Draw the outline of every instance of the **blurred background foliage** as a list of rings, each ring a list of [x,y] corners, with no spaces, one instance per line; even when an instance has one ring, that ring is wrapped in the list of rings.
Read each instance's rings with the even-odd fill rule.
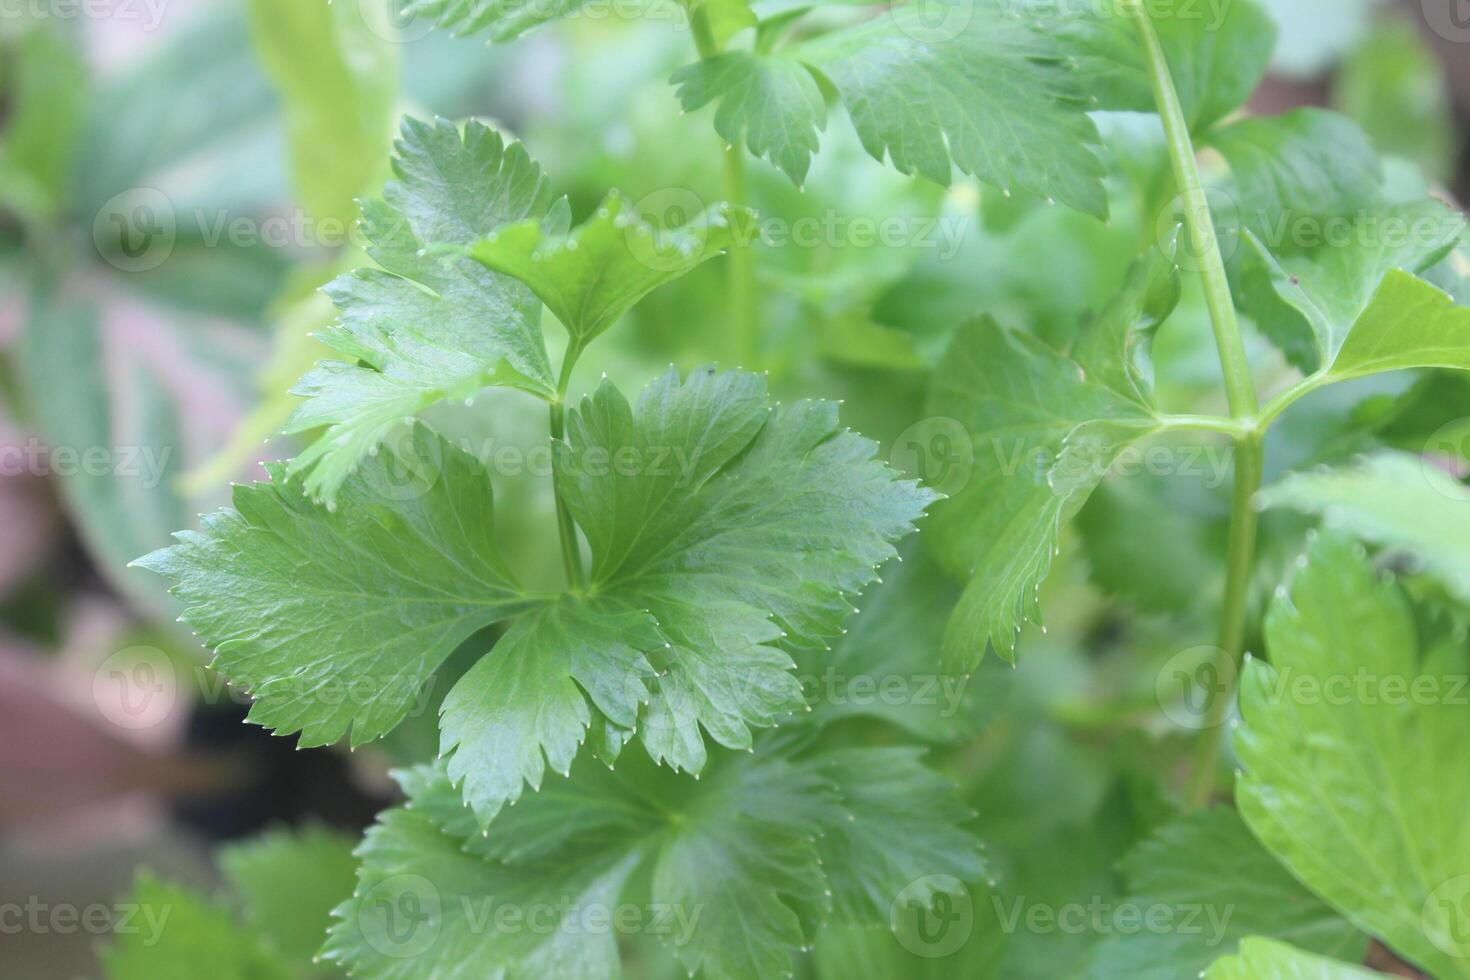
[[[277,433],[295,401],[289,389],[322,352],[310,335],[332,319],[320,285],[364,259],[349,237],[358,199],[379,190],[400,113],[487,118],[527,142],[581,220],[613,186],[636,201],[677,192],[708,203],[720,198],[720,145],[706,120],[683,115],[666,77],[691,58],[691,37],[676,7],[651,5],[643,18],[576,18],[504,47],[418,30],[398,37],[348,0],[171,0],[154,26],[131,19],[0,18],[0,447],[109,447],[145,456],[142,476],[49,464],[0,475],[0,900],[38,894],[73,902],[109,899],[125,889],[139,863],[204,884],[217,880],[212,848],[282,822],[360,829],[390,796],[387,767],[434,751],[432,710],[370,750],[305,753],[244,725],[155,580],[125,566],[227,499],[229,482],[259,477],[258,460],[293,454]],[[936,757],[979,813],[1004,892],[1032,898],[1122,894],[1118,856],[1173,811],[1154,773],[1167,772],[1187,744],[1154,695],[1158,665],[1182,648],[1211,642],[1229,494],[1221,480],[1142,477],[1104,485],[1081,516],[1048,583],[1049,632],[1028,632],[1019,670],[989,658],[956,712],[885,718],[936,743]],[[803,191],[762,161],[749,160],[752,205],[783,220],[903,216],[935,223],[939,247],[830,240],[758,247],[761,334],[756,359],[781,395],[845,398],[844,420],[904,460],[903,434],[923,418],[926,375],[959,324],[981,310],[1060,347],[1117,289],[1128,261],[1149,238],[1166,173],[1157,121],[1118,114],[1101,119],[1114,172],[1110,223],[961,180],[948,190],[876,165],[845,126],[830,126]],[[1359,121],[1407,182],[1426,181],[1451,196],[1470,190],[1464,152],[1470,81],[1452,74],[1465,51],[1436,46],[1404,6],[1360,0],[1272,0],[1282,31],[1274,72],[1255,104],[1272,113],[1299,104],[1330,105]],[[1390,377],[1326,390],[1294,410],[1271,445],[1271,474],[1378,444],[1421,446],[1452,405],[1470,406],[1463,379]],[[600,345],[598,363],[624,387],[638,388],[661,366],[737,361],[719,262],[713,262],[647,298]],[[1155,347],[1163,404],[1176,411],[1214,409],[1220,379],[1200,296],[1191,294]],[[134,649],[156,651],[175,665],[186,709],[142,730],[117,724],[97,692],[108,663]],[[435,408],[434,423],[471,446],[530,448],[547,438],[542,410],[511,392],[489,392],[473,403]],[[512,565],[557,580],[554,519],[546,480],[500,472],[495,488],[512,512],[533,515],[499,529]],[[900,639],[875,606],[846,639],[850,654],[878,664],[900,644],[936,650],[947,584],[915,572],[884,588],[918,590]],[[979,952],[1007,978],[1081,976],[1098,937],[1015,935]],[[32,977],[91,975],[92,936],[6,937],[0,975]],[[1262,560],[1284,564],[1299,552],[1304,520],[1269,516]],[[844,957],[888,955],[867,936],[833,936],[817,952],[824,971],[841,971]],[[248,892],[252,862],[272,866],[267,849],[221,861],[235,894]],[[162,262],[134,224],[117,216],[173,222]],[[316,830],[304,846],[339,868],[346,839]],[[239,219],[259,230],[272,218],[289,229],[283,241],[230,232]],[[1286,374],[1277,354],[1257,344],[1260,370]],[[1466,247],[1444,284],[1465,290]],[[665,961],[649,957],[645,976],[662,975]]]

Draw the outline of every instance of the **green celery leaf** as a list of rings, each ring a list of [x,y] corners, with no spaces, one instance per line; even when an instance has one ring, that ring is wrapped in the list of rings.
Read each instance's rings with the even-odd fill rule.
[[[407,23],[422,18],[451,31],[457,36],[467,36],[487,31],[491,42],[511,41],[536,28],[575,13],[583,7],[589,0],[388,0],[393,17],[400,23]]]
[[[360,269],[338,278],[326,288],[341,313],[338,325],[318,336],[346,360],[324,362],[303,378],[294,392],[306,398],[286,425],[288,434],[325,429],[288,467],[290,475],[304,474],[309,495],[331,501],[354,468],[408,418],[440,400],[470,397],[487,385],[509,385],[550,398],[555,389],[540,327],[540,302],[525,285],[464,260],[451,265],[420,253],[426,244],[447,243],[466,245],[507,224],[530,218],[556,223],[564,218],[564,209],[552,208],[550,184],[519,143],[506,144],[499,134],[480,123],[467,123],[463,134],[449,121],[425,122],[407,118],[393,163],[398,180],[388,183],[382,200],[364,204],[363,229],[378,269]]]
[[[814,648],[839,633],[852,608],[852,598],[868,584],[935,495],[904,480],[876,459],[877,446],[838,425],[835,403],[770,404],[761,376],[701,368],[682,382],[672,369],[644,390],[635,409],[607,382],[568,416],[567,441],[556,445],[555,467],[565,500],[592,548],[592,592],[652,614],[665,644],[644,651],[659,674],[640,736],[655,759],[698,772],[706,757],[701,727],[721,746],[749,748],[751,725],[767,726],[804,703],[789,649]]]
[[[1217,960],[1203,975],[1203,980],[1382,980],[1386,975],[1298,950],[1288,944],[1260,938],[1249,938],[1242,941],[1239,953]]]
[[[304,745],[334,742],[350,729],[354,745],[382,735],[404,718],[444,657],[479,628],[530,610],[461,680],[443,702],[441,747],[482,824],[544,776],[545,762],[564,773],[589,730],[600,755],[612,759],[644,715],[640,736],[658,760],[698,772],[706,758],[701,726],[721,745],[747,749],[753,726],[767,726],[804,704],[790,651],[813,648],[839,633],[853,602],[934,496],[883,466],[872,443],[838,427],[835,404],[808,402],[773,407],[758,375],[700,370],[683,383],[672,371],[646,389],[635,412],[609,383],[569,416],[569,441],[554,445],[556,477],[593,550],[591,595],[533,599],[523,594],[495,549],[489,476],[475,459],[416,425],[409,443],[372,458],[342,486],[339,508],[312,504],[276,465],[273,484],[237,488],[235,508],[207,518],[202,534],[180,534],[178,544],[139,561],[173,580],[188,621],[217,652],[216,667],[256,697],[251,719],[284,732],[301,730]]]
[[[1166,264],[1154,254],[1137,263],[1119,297],[1087,326],[1075,349],[1097,373],[1026,335],[1010,332],[985,318],[960,331],[936,374],[929,410],[960,421],[971,437],[974,467],[965,486],[935,509],[932,539],[936,554],[952,573],[970,579],[944,637],[945,670],[968,673],[981,661],[987,641],[1007,660],[1013,660],[1016,636],[1023,621],[1040,621],[1037,593],[1059,543],[1061,527],[1079,509],[1122,448],[1157,429],[1147,359],[1148,340],[1178,294]]]
[[[1190,130],[1201,132],[1244,105],[1265,75],[1276,36],[1275,24],[1260,6],[1248,0],[1227,0],[1222,4],[1205,4],[1190,0],[1149,0],[1141,5],[1154,21]],[[1153,89],[1137,33],[1124,3],[1097,3],[1092,0],[1022,0],[1033,5],[1032,13],[1040,15],[1076,62],[1099,109],[1155,112]]]
[[[114,941],[100,956],[106,980],[197,980],[204,976],[220,980],[296,980],[296,975],[273,956],[254,932],[238,925],[227,911],[185,889],[164,883],[146,874],[139,877],[127,903],[136,910],[128,918],[126,930],[118,927]]]
[[[1082,333],[1072,351],[1072,357],[1082,369],[1089,381],[1101,384],[1146,409],[1152,409],[1154,380],[1151,352],[1154,333],[1179,304],[1182,289],[1179,267],[1157,250],[1151,250],[1131,267],[1121,292]]]
[[[269,468],[273,483],[235,487],[234,507],[206,516],[199,532],[179,532],[177,544],[139,559],[137,564],[168,577],[186,608],[183,618],[217,654],[213,666],[256,698],[249,719],[284,734],[300,731],[302,746],[329,744],[350,731],[352,744],[361,744],[392,730],[414,706],[438,665],[474,631],[531,606],[496,550],[490,484],[481,464],[416,424],[402,444],[371,457],[339,490],[339,508],[313,504],[277,463]]]
[[[922,765],[923,749],[904,747],[839,749],[818,754],[808,764],[839,791],[841,813],[826,814],[827,828],[817,843],[831,891],[834,915],[842,922],[876,923],[885,921],[898,894],[932,907],[939,891],[950,891],[985,878],[985,863],[971,834],[962,827],[974,814],[955,796],[948,781]],[[917,879],[915,872],[941,868],[954,880]]]
[[[354,892],[356,863],[352,853],[355,840],[322,827],[314,826],[295,832],[279,830],[227,846],[218,855],[219,866],[243,905],[245,919],[280,957],[306,976],[319,973],[313,962],[331,926],[331,910]]]
[[[1402,453],[1387,451],[1363,458],[1354,467],[1293,473],[1261,495],[1265,506],[1290,508],[1324,516],[1332,525],[1380,546],[1410,553],[1463,600],[1470,603],[1470,489],[1427,461]]]
[[[1329,371],[1334,380],[1344,380],[1392,370],[1429,367],[1470,370],[1470,307],[1459,305],[1441,289],[1397,269],[1387,275],[1368,308],[1351,328]]]
[[[1465,358],[1454,354],[1454,338],[1464,319],[1446,293],[1416,277],[1443,259],[1465,231],[1465,218],[1436,201],[1371,208],[1331,226],[1316,226],[1304,249],[1292,242],[1272,251],[1250,232],[1245,235],[1241,272],[1235,284],[1241,305],[1295,366],[1308,375],[1323,369],[1342,378],[1391,369],[1370,367],[1376,362],[1402,367],[1429,366],[1443,360],[1446,367],[1463,366]],[[1339,369],[1336,363],[1353,335],[1349,357]],[[1401,317],[1406,310],[1413,314],[1406,327]]]
[[[1047,33],[1012,12],[1008,0],[942,0],[937,4],[900,3],[872,18],[791,48],[788,56],[799,59],[833,84],[868,152],[881,162],[886,157],[900,173],[919,175],[948,186],[955,168],[1003,189],[1029,191],[1099,217],[1107,216],[1107,199],[1101,180],[1105,170],[1092,148],[1101,141],[1061,50]],[[798,121],[811,125],[809,112]]]
[[[730,144],[745,144],[753,155],[769,159],[797,185],[804,183],[812,155],[818,150],[818,133],[825,128],[827,115],[826,101],[812,72],[798,60],[783,54],[756,54],[739,50],[724,52],[681,68],[669,81],[679,86],[678,96],[685,111],[694,111],[716,100],[720,101],[713,120],[717,133]]]
[[[1335,113],[1309,107],[1271,117],[1249,117],[1216,129],[1208,135],[1206,142],[1222,154],[1231,168],[1235,221],[1258,237],[1281,245],[1290,240],[1297,223],[1316,223],[1357,214],[1381,203],[1384,170],[1366,135],[1355,122]]]
[[[650,291],[680,277],[729,248],[748,245],[754,234],[754,212],[726,204],[715,204],[676,227],[661,229],[650,225],[619,193],[611,192],[590,220],[565,235],[547,235],[540,221],[530,220],[501,228],[463,250],[464,254],[489,269],[518,279],[533,290],[569,331],[574,349],[581,350]]]
[[[1135,934],[1113,933],[1096,949],[1088,977],[1094,980],[1124,976],[1137,980],[1162,980],[1198,976],[1210,963],[1250,935],[1285,940],[1311,952],[1360,961],[1367,948],[1367,938],[1307,890],[1255,841],[1235,810],[1219,807],[1187,815],[1169,824],[1130,853],[1123,868],[1129,884],[1127,903],[1142,910],[1165,909],[1173,916],[1173,928],[1143,930]]]
[[[361,860],[356,893],[333,912],[337,918],[321,955],[329,961],[342,964],[352,975],[377,980],[415,980],[430,976],[443,980],[478,980],[485,977],[525,978],[556,977],[568,980],[609,980],[618,975],[616,936],[607,928],[618,894],[637,860],[637,853],[579,854],[573,860],[518,867],[487,861],[466,852],[461,839],[445,833],[427,813],[411,807],[386,810],[368,832],[357,853]],[[601,915],[604,924],[600,930],[592,917]]]
[[[901,563],[886,567],[882,581],[865,596],[863,605],[831,652],[804,652],[797,658],[813,711],[811,721],[823,724],[856,717],[882,719],[928,742],[954,742],[971,730],[965,680],[941,675],[938,670],[945,619],[958,598],[958,589],[922,548],[909,548],[901,556]]]
[[[1272,604],[1264,624],[1271,664],[1253,660],[1245,666],[1241,692],[1242,725],[1236,732],[1236,749],[1245,771],[1237,783],[1237,804],[1255,836],[1304,884],[1360,928],[1436,977],[1470,977],[1470,948],[1465,943],[1465,897],[1470,886],[1470,770],[1460,764],[1470,733],[1470,715],[1463,704],[1466,658],[1463,634],[1421,652],[1412,611],[1394,583],[1380,579],[1359,546],[1342,537],[1320,536],[1289,589]]]
[[[546,765],[564,775],[568,772],[593,718],[589,697],[602,717],[624,731],[635,728],[640,706],[649,700],[648,684],[654,673],[643,652],[663,648],[655,620],[645,611],[621,605],[617,600],[596,598],[583,602],[569,598],[532,611],[516,622],[490,653],[480,659],[451,689],[441,707],[441,755],[448,757],[448,772],[485,824],[505,802],[516,802],[524,784],[540,788]]]
[[[717,979],[761,980],[790,973],[794,951],[808,944],[823,920],[885,922],[889,904],[916,879],[957,880],[983,872],[976,843],[956,825],[967,817],[944,782],[922,768],[910,750],[860,749],[802,754],[788,741],[766,743],[758,754],[719,752],[703,781],[687,780],[634,749],[613,774],[587,757],[500,816],[481,834],[443,770],[423,766],[400,777],[409,795],[408,808],[388,811],[367,835],[356,897],[341,907],[324,955],[366,978],[469,977],[610,977],[618,973],[616,936],[629,930],[655,935],[692,971]],[[501,910],[557,907],[535,933]],[[937,892],[912,895],[918,902],[934,902]],[[413,911],[414,919],[394,921],[396,910]],[[611,916],[613,909],[632,909],[635,918]]]

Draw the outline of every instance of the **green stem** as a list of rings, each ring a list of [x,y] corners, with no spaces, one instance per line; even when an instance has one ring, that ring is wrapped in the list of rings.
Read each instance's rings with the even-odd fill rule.
[[[1305,377],[1269,401],[1262,407],[1258,416],[1256,426],[1262,432],[1294,403],[1314,391],[1331,383],[1336,379],[1324,371]]]
[[[1160,429],[1166,431],[1203,431],[1219,433],[1238,438],[1252,431],[1251,426],[1233,418],[1208,415],[1184,415],[1162,415],[1158,420]]]
[[[1249,365],[1207,196],[1203,186],[1187,122],[1158,36],[1139,0],[1124,0],[1138,28],[1165,133],[1174,176],[1183,201],[1185,226],[1190,239],[1191,255],[1198,266],[1224,374],[1227,396],[1232,416],[1238,419],[1252,419],[1258,408]]]
[[[1244,650],[1245,617],[1258,523],[1253,500],[1262,480],[1263,444],[1256,420],[1259,407],[1237,315],[1188,126],[1159,37],[1139,0],[1125,0],[1142,45],[1167,141],[1173,173],[1183,201],[1185,230],[1200,274],[1221,363],[1231,417],[1245,429],[1234,436],[1236,452],[1225,592],[1222,608],[1216,669],[1224,684],[1211,701],[1196,746],[1188,797],[1194,806],[1205,805],[1214,794],[1219,748],[1219,729],[1233,700],[1234,685]]]
[[[757,368],[759,355],[755,270],[750,249],[738,247],[729,249],[727,271],[727,303],[735,333],[736,351],[742,367]],[[724,147],[724,197],[734,207],[745,207],[747,198],[744,155],[740,145],[731,144]],[[701,6],[692,16],[692,30],[699,57],[706,61],[720,53],[720,46],[711,29],[705,7]]]
[[[581,591],[585,585],[585,577],[575,523],[563,497],[554,466],[552,477],[560,545],[564,569],[570,588],[574,591]],[[550,436],[553,441],[562,441],[565,435],[565,399],[573,368],[581,352],[580,347],[574,343],[568,350],[564,358],[558,382],[557,397],[550,405]]]
[[[1236,447],[1225,587],[1214,675],[1222,682],[1208,702],[1202,728],[1195,744],[1187,800],[1192,807],[1207,806],[1215,792],[1221,729],[1231,707],[1245,643],[1245,622],[1258,525],[1258,513],[1253,500],[1261,484],[1264,456],[1262,435],[1257,433],[1236,441]]]

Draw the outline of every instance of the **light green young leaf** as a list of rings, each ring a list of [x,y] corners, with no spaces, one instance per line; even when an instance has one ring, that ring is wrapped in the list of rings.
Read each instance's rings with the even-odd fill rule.
[[[235,487],[234,506],[205,517],[199,532],[179,532],[176,545],[150,554],[135,563],[168,577],[186,609],[182,618],[216,654],[214,667],[256,698],[248,719],[285,735],[299,730],[301,746],[329,744],[348,734],[356,746],[392,730],[414,706],[438,665],[473,632],[531,606],[495,548],[490,481],[479,463],[416,424],[401,443],[373,457],[341,486],[335,509],[313,504],[279,464],[269,467],[272,483]]]
[[[1335,960],[1303,952],[1286,943],[1260,938],[1248,938],[1242,942],[1239,953],[1217,960],[1203,975],[1204,980],[1382,980],[1386,975]]]
[[[396,46],[369,30],[362,11],[354,3],[300,3],[295,0],[250,0],[251,42],[281,95],[298,201],[319,221],[327,219],[348,223],[356,216],[355,197],[370,190],[387,169],[383,149],[391,128],[390,116],[397,93],[398,70]]]
[[[1012,12],[1006,0],[944,0],[939,4],[902,3],[858,24],[795,46],[788,52],[833,83],[867,151],[879,162],[887,158],[897,170],[948,185],[956,168],[1002,189],[1028,191],[1104,218],[1108,204],[1101,180],[1105,170],[1092,148],[1101,140],[1085,110],[1084,97],[1063,61],[1065,53],[1047,33]]]
[[[1256,842],[1235,810],[1221,806],[1187,815],[1169,824],[1130,853],[1124,864],[1130,906],[1143,909],[1168,909],[1193,919],[1187,929],[1178,918],[1171,929],[1147,929],[1134,934],[1112,934],[1096,949],[1088,975],[1091,980],[1126,977],[1136,980],[1166,980],[1198,976],[1210,963],[1250,935],[1283,940],[1309,951],[1355,961],[1362,960],[1368,938],[1308,891]]]
[[[753,236],[754,212],[717,203],[674,228],[654,228],[616,191],[607,196],[592,218],[565,235],[548,234],[540,221],[530,220],[507,226],[466,247],[462,253],[489,269],[518,279],[533,290],[569,331],[574,349],[581,350],[649,292],[681,276],[728,249],[748,245]]]
[[[1202,132],[1246,103],[1264,76],[1276,38],[1276,27],[1262,8],[1250,0],[1227,0],[1223,3],[1203,4],[1188,0],[1148,0],[1141,5],[1154,21],[1191,131]],[[1097,3],[1087,0],[1036,0],[1031,13],[1043,17],[1043,25],[1061,39],[1064,50],[1074,58],[1098,109],[1156,112],[1153,89],[1136,30],[1123,3]]]
[[[811,71],[798,60],[783,53],[761,54],[730,50],[681,68],[669,80],[679,87],[678,96],[685,111],[695,111],[717,99],[719,103],[714,119],[715,131],[730,144],[747,146],[752,154],[769,159],[799,186],[804,183],[812,155],[818,150],[818,132],[826,128],[826,101]]]
[[[721,753],[702,782],[682,778],[634,749],[614,776],[586,757],[540,792],[504,811],[482,836],[443,771],[422,767],[402,776],[410,808],[388,811],[368,834],[356,897],[341,907],[324,955],[367,978],[477,977],[494,968],[509,978],[552,976],[611,977],[618,972],[617,951],[607,929],[591,931],[580,917],[633,900],[646,887],[645,914],[669,913],[633,926],[661,938],[690,971],[719,980],[762,980],[791,972],[793,955],[827,918],[885,923],[889,904],[910,882],[931,875],[961,878],[984,873],[975,841],[956,826],[966,815],[944,782],[921,768],[910,750],[864,749],[802,755],[788,742],[766,744],[758,755]],[[578,902],[539,930],[513,929],[495,913],[502,908],[544,903],[564,908],[563,895]],[[404,896],[413,899],[417,921],[390,923],[387,915]]]
[[[312,826],[297,832],[278,830],[223,848],[217,857],[222,873],[240,900],[246,922],[256,929],[273,951],[305,977],[321,972],[312,965],[332,923],[331,911],[354,891],[356,863],[352,853],[354,840],[326,828]]]
[[[1342,115],[1310,107],[1271,117],[1249,117],[1211,131],[1205,141],[1225,157],[1233,179],[1233,220],[1262,239],[1283,248],[1297,236],[1317,233],[1333,219],[1357,215],[1378,207],[1382,199],[1383,168],[1362,128]]]
[[[1392,370],[1433,367],[1470,370],[1470,307],[1457,305],[1452,297],[1431,284],[1397,269],[1386,276],[1370,304],[1348,334],[1329,371],[1334,380],[1344,380]]]
[[[472,121],[462,133],[446,119],[427,122],[405,119],[393,167],[399,179],[388,184],[382,200],[364,204],[363,229],[380,269],[360,269],[339,278],[326,288],[340,312],[339,324],[319,337],[346,359],[325,362],[304,377],[294,392],[306,398],[288,422],[286,433],[326,430],[288,465],[291,476],[304,475],[309,495],[331,502],[348,476],[371,451],[412,416],[443,399],[470,397],[487,385],[508,385],[550,398],[556,390],[541,331],[539,301],[525,285],[464,260],[452,265],[420,253],[430,243],[469,244],[502,226],[529,218],[557,223],[565,212],[552,207],[549,183],[519,143],[506,145],[499,133]]]
[[[682,382],[672,370],[645,389],[635,410],[607,383],[568,416],[568,441],[556,445],[555,465],[566,502],[591,546],[593,592],[651,613],[667,646],[645,651],[659,675],[640,735],[655,759],[698,772],[706,757],[701,727],[721,746],[749,748],[751,726],[767,726],[804,703],[788,650],[817,647],[840,632],[856,595],[872,580],[934,495],[898,477],[876,458],[876,445],[838,426],[835,404],[814,401],[772,406],[760,376],[701,368]]]
[[[1470,826],[1463,818],[1470,804],[1470,769],[1458,764],[1470,734],[1470,715],[1460,702],[1467,667],[1463,635],[1421,654],[1413,615],[1396,585],[1380,579],[1360,548],[1340,537],[1319,537],[1290,589],[1273,603],[1264,625],[1271,664],[1251,660],[1244,671],[1236,748],[1245,771],[1237,783],[1237,805],[1256,837],[1304,884],[1365,932],[1378,937],[1398,954],[1437,977],[1470,977],[1464,900],[1470,880]]]
[[[1245,236],[1242,274],[1235,285],[1242,305],[1293,364],[1308,375],[1325,369],[1336,376],[1339,356],[1355,332],[1354,351],[1342,366],[1343,378],[1371,372],[1365,366],[1379,358],[1399,366],[1425,366],[1453,358],[1437,350],[1449,329],[1451,346],[1458,326],[1454,304],[1438,289],[1415,277],[1446,257],[1465,230],[1465,217],[1433,200],[1371,209],[1349,219],[1321,227],[1324,234],[1305,241],[1306,248],[1286,247],[1274,253],[1249,232]],[[1406,307],[1418,315],[1405,326],[1399,314]]]
[[[678,0],[692,18],[702,13],[710,28],[710,32],[718,47],[723,48],[730,39],[743,30],[759,27],[763,29],[770,24],[771,18],[766,17],[766,24],[762,24],[747,0]]]
[[[1167,264],[1154,255],[1136,265],[1122,294],[1087,327],[1076,351],[1097,374],[1029,336],[1007,331],[985,318],[960,331],[937,372],[929,409],[933,414],[957,419],[969,433],[974,467],[965,486],[935,509],[931,539],[937,556],[953,573],[970,579],[945,635],[944,663],[946,671],[968,673],[980,662],[988,641],[1004,659],[1013,660],[1016,636],[1023,621],[1040,622],[1037,593],[1057,548],[1062,524],[1076,513],[1123,447],[1157,429],[1147,358],[1148,338],[1178,296]]]
[[[1363,459],[1350,468],[1293,473],[1263,493],[1264,506],[1286,507],[1323,516],[1330,524],[1380,546],[1410,553],[1465,601],[1470,602],[1470,489],[1427,461],[1404,453],[1384,452]]]
[[[490,40],[497,43],[511,41],[538,27],[574,13],[584,6],[589,0],[388,0],[397,23],[407,23],[422,19],[453,32],[457,36],[468,36],[487,31]]]
[[[40,220],[50,219],[63,202],[86,109],[88,71],[80,53],[55,23],[42,23],[33,26],[13,42],[6,94],[8,105],[0,148],[0,201],[24,215]]]
[[[295,974],[269,952],[254,932],[236,923],[229,912],[183,888],[166,884],[144,874],[136,882],[128,902],[137,908],[128,931],[119,930],[111,945],[100,954],[106,980],[197,980],[205,976],[222,980],[296,980]]]

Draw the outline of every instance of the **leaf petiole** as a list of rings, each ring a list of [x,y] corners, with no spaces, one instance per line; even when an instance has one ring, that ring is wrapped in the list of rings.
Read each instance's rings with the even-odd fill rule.
[[[569,588],[575,592],[581,592],[586,583],[576,525],[560,489],[555,466],[552,467],[552,478],[561,553]],[[550,437],[555,443],[565,439],[565,401],[573,369],[582,349],[574,340],[565,354],[558,380],[556,398],[550,404]]]
[[[1258,525],[1253,499],[1260,485],[1264,456],[1258,416],[1259,407],[1241,331],[1186,117],[1156,29],[1140,0],[1125,0],[1125,7],[1137,29],[1165,133],[1174,176],[1182,198],[1184,224],[1203,285],[1222,368],[1231,415],[1244,431],[1234,433],[1236,453],[1224,600],[1222,606],[1216,671],[1219,678],[1228,679],[1223,689],[1215,692],[1196,743],[1188,799],[1193,806],[1206,805],[1214,792],[1219,744],[1218,728],[1234,698],[1234,678],[1243,655],[1246,607]]]
[[[727,299],[731,321],[735,327],[737,353],[741,366],[753,369],[758,367],[759,350],[755,303],[756,289],[754,264],[748,249],[732,248],[728,253]],[[724,194],[726,202],[737,208],[746,206],[745,162],[741,145],[731,144],[724,147]],[[699,58],[707,60],[720,53],[720,45],[712,30],[705,6],[700,6],[691,17],[692,30]]]

